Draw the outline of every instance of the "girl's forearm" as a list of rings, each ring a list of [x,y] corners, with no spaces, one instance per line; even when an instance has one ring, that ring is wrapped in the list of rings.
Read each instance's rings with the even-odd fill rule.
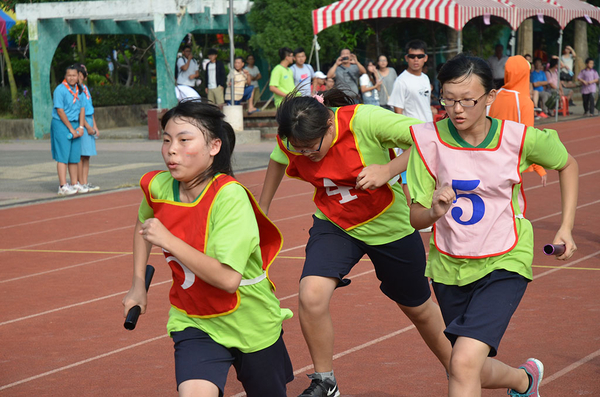
[[[573,229],[578,197],[578,185],[579,171],[577,162],[570,154],[566,164],[559,172],[559,178],[561,193],[562,217],[561,228]]]
[[[271,159],[269,162],[264,182],[262,191],[260,196],[259,205],[264,212],[268,213],[270,205],[274,196],[285,173],[286,168],[286,164],[281,164]]]

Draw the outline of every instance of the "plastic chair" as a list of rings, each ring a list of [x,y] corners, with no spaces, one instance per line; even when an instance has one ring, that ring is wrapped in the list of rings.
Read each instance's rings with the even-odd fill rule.
[[[558,112],[565,116],[569,115],[569,101],[567,97],[565,96],[561,96],[560,99]]]

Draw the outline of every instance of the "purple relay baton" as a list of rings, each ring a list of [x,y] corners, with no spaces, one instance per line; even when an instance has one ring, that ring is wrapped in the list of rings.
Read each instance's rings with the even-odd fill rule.
[[[544,246],[543,250],[546,255],[554,255],[558,256],[563,254],[565,251],[565,244],[548,244]]]

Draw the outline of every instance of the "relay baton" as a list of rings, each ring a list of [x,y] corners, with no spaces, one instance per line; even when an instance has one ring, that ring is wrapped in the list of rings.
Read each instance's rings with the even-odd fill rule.
[[[129,310],[125,321],[124,326],[127,330],[131,330],[135,329],[141,310],[140,306],[136,305]],[[147,292],[149,289],[153,275],[155,271],[154,267],[150,265],[146,265],[145,282],[145,287]]]
[[[565,251],[565,244],[548,244],[544,246],[543,250],[546,255],[554,255],[558,256],[563,254]]]

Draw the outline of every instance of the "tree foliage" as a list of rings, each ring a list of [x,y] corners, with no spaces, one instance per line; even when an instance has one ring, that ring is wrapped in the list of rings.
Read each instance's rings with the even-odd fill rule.
[[[251,28],[255,34],[250,39],[250,46],[256,51],[261,51],[272,66],[280,62],[278,50],[283,47],[294,49],[298,47],[303,47],[309,57],[313,41],[312,16],[311,11],[334,2],[330,0],[306,0],[302,1],[284,0],[255,0],[252,8],[247,18]],[[319,33],[318,40],[321,46],[320,57],[324,59],[334,59],[339,54],[341,39],[340,31],[338,26],[334,26]]]

